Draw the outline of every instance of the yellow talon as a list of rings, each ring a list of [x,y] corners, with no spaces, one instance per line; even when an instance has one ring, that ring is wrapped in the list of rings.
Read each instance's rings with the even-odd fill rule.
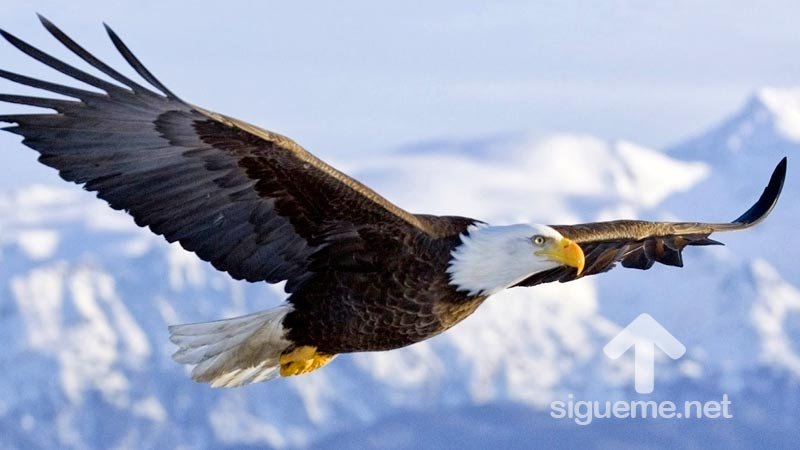
[[[296,348],[288,353],[282,354],[279,359],[280,365],[280,375],[284,377],[298,375],[310,372],[318,369],[322,367],[332,360],[337,355],[333,355],[322,353],[318,353],[316,347],[310,346],[302,346]]]

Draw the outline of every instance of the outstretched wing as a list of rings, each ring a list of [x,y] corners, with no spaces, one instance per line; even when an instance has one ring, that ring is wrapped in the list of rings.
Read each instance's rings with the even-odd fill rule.
[[[709,238],[712,233],[741,230],[752,227],[763,220],[773,209],[780,195],[786,174],[787,161],[784,157],[775,169],[767,186],[758,200],[751,208],[731,223],[652,222],[629,220],[552,226],[565,237],[575,241],[583,249],[585,257],[585,268],[581,275],[577,276],[575,268],[561,267],[533,275],[516,286],[527,286],[556,281],[565,282],[574,280],[580,277],[602,273],[612,269],[619,262],[623,267],[647,270],[656,263],[680,267],[684,266],[681,251],[688,246],[721,245],[721,243]]]
[[[309,275],[315,254],[345,259],[362,257],[367,250],[360,231],[366,226],[372,226],[369,235],[437,231],[429,229],[429,222],[397,207],[363,185],[323,162],[288,138],[183,102],[156,79],[108,26],[106,30],[116,48],[139,75],[158,91],[151,90],[124,76],[89,53],[42,16],[44,27],[62,44],[87,63],[118,83],[109,82],[65,63],[0,30],[1,35],[22,52],[60,72],[100,90],[96,92],[56,84],[1,70],[0,77],[25,85],[66,96],[72,100],[0,94],[0,101],[53,109],[56,113],[0,115],[0,121],[17,124],[3,129],[24,136],[23,143],[41,154],[39,161],[58,170],[63,179],[82,184],[116,209],[129,212],[139,224],[191,251],[237,279],[274,282],[288,280],[286,291],[293,292]],[[374,230],[376,222],[385,229]]]

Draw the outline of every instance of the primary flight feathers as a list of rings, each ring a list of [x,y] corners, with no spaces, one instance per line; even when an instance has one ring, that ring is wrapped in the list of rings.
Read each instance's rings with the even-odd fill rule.
[[[107,31],[116,49],[151,88],[129,79],[89,53],[42,16],[41,23],[63,45],[90,66],[116,82],[107,81],[64,62],[1,30],[1,35],[17,49],[46,65],[102,92],[79,89],[0,70],[2,78],[72,99],[0,94],[0,101],[51,109],[54,113],[0,115],[0,121],[15,124],[3,130],[22,135],[24,144],[40,153],[40,162],[58,170],[63,179],[83,185],[114,208],[127,211],[137,223],[180,245],[237,279],[275,283],[286,280],[287,304],[274,310],[224,321],[172,327],[172,339],[179,347],[175,360],[194,365],[193,378],[220,386],[233,386],[311,371],[327,363],[338,353],[399,348],[438,334],[470,315],[490,294],[509,287],[569,280],[606,271],[617,264],[646,270],[656,262],[682,267],[681,251],[687,246],[716,244],[710,233],[748,228],[762,220],[775,205],[785,177],[786,159],[781,160],[761,198],[751,209],[731,224],[675,223],[620,221],[558,226],[534,225],[495,227],[471,218],[413,214],[401,209],[362,184],[318,159],[289,138],[184,102],[152,75],[108,26]]]
[[[48,31],[81,59],[131,89],[109,83],[58,60],[6,32],[0,32],[13,45],[35,59],[63,73],[102,90],[104,94],[54,84],[0,70],[0,77],[77,99],[77,102],[35,97],[0,95],[0,100],[53,109],[59,114],[0,115],[0,121],[18,123],[4,130],[24,136],[23,143],[41,152],[40,162],[57,169],[64,180],[84,184],[87,190],[95,191],[114,208],[128,211],[140,226],[147,226],[171,242],[175,241],[239,280],[277,282],[289,279],[289,293],[306,276],[311,255],[332,240],[348,241],[347,246],[358,245],[354,228],[378,223],[387,228],[415,228],[434,235],[439,231],[436,220],[424,220],[403,211],[368,188],[314,157],[290,139],[188,104],[171,93],[136,58],[110,28],[106,28],[114,44],[134,69],[164,95],[148,90],[96,59],[46,19],[40,18]]]

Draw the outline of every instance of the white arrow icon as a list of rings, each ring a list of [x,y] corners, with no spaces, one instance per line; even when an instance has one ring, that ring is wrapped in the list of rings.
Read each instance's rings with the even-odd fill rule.
[[[635,389],[637,393],[644,394],[652,393],[654,388],[655,348],[657,346],[672,359],[677,359],[684,355],[686,350],[685,346],[679,341],[651,316],[645,313],[640,315],[611,340],[603,349],[604,353],[612,359],[616,359],[626,353],[629,348],[634,347],[634,367]]]

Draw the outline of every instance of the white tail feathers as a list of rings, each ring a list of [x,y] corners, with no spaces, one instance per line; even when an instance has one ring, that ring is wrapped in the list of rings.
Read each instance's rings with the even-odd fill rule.
[[[169,326],[170,340],[180,348],[172,356],[176,362],[193,366],[192,377],[196,381],[210,383],[212,387],[234,387],[268,380],[278,377],[280,368],[279,359],[282,353],[293,344],[285,338],[285,330],[282,325],[283,319],[292,309],[291,305],[282,305],[274,309],[231,319],[200,323]]]

